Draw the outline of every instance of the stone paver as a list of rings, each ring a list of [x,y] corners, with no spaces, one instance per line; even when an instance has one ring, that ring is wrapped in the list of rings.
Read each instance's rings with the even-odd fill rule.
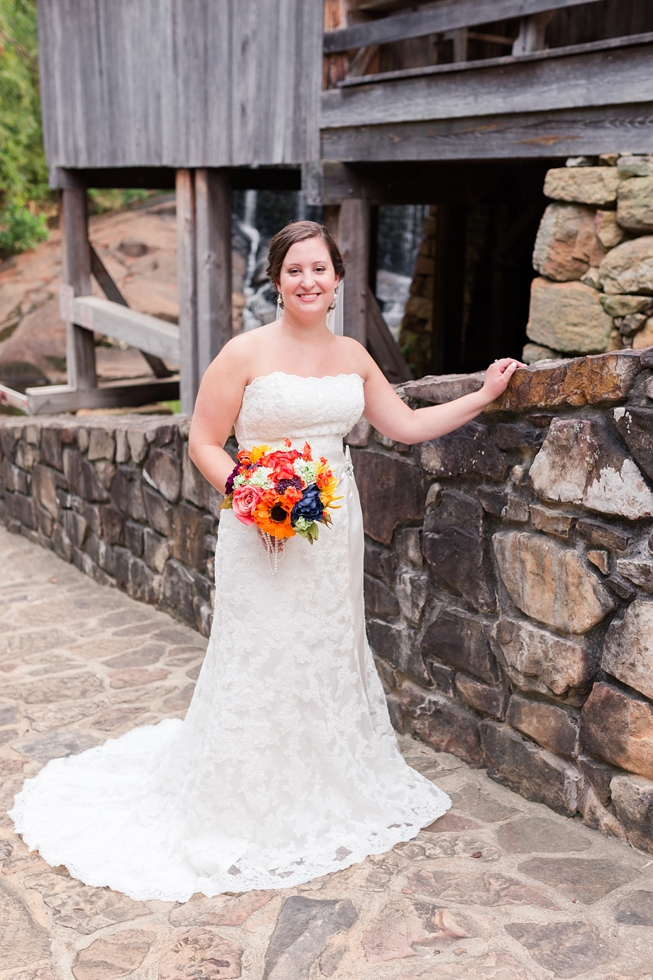
[[[34,774],[50,758],[77,752],[136,726],[184,714],[206,643],[197,633],[123,594],[103,588],[41,548],[0,529],[0,980],[209,980],[240,977],[250,980],[542,980],[553,977],[593,980],[652,980],[653,972],[653,861],[650,857],[516,795],[447,754],[404,736],[400,741],[407,760],[452,795],[454,809],[411,841],[361,864],[294,889],[191,899],[188,903],[136,902],[110,890],[89,888],[26,850],[5,813],[25,777]]]

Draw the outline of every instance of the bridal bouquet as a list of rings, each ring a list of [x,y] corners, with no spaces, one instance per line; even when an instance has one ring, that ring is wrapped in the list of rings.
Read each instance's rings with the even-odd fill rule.
[[[314,461],[310,445],[306,442],[301,452],[290,448],[291,440],[285,440],[286,450],[271,450],[266,444],[238,452],[236,466],[226,482],[226,494],[222,508],[232,508],[237,519],[247,525],[256,525],[267,551],[272,569],[276,575],[277,562],[284,554],[285,540],[297,534],[312,543],[318,538],[320,524],[328,525],[332,524],[330,508],[337,507],[335,492],[339,482],[333,473],[326,458],[322,457]]]

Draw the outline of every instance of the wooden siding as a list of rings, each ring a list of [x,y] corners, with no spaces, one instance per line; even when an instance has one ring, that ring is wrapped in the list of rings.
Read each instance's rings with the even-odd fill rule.
[[[322,0],[43,0],[38,0],[40,64],[45,146],[50,168],[157,167],[207,167],[294,164],[319,158],[318,119],[322,69]]]

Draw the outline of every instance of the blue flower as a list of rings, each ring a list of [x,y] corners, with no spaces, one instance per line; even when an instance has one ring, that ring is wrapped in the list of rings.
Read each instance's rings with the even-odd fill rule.
[[[323,515],[324,507],[320,498],[320,490],[316,484],[312,484],[304,490],[302,498],[293,508],[291,514],[291,523],[294,523],[299,517],[303,517],[309,521],[320,521]]]

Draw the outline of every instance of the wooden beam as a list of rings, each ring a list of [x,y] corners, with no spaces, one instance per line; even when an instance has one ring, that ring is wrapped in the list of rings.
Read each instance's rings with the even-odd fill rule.
[[[0,384],[0,405],[12,407],[24,412],[28,413],[28,400],[27,396],[7,386]]]
[[[197,256],[197,330],[198,382],[202,378],[209,365],[232,336],[232,312],[231,293],[232,289],[231,234],[232,193],[229,172],[224,170],[198,169],[195,173]]]
[[[53,414],[84,409],[137,407],[163,401],[176,400],[179,395],[179,379],[174,377],[168,380],[150,379],[139,382],[126,382],[112,383],[90,390],[74,389],[67,385],[26,388],[26,394],[28,405],[28,414]]]
[[[442,65],[375,76],[362,86],[353,85],[323,92],[321,96],[321,129],[350,125],[369,125],[421,119],[447,119],[515,112],[533,112],[602,105],[629,104],[653,100],[653,32],[624,41],[620,39],[529,54],[516,59],[511,56],[453,65]]]
[[[73,313],[75,320],[86,325],[87,329],[123,341],[140,350],[159,357],[166,357],[174,363],[181,363],[180,329],[176,325],[150,315],[144,314],[112,301],[98,297],[84,296],[73,299]]]
[[[141,167],[115,167],[73,168],[51,167],[49,175],[50,187],[62,189],[70,187],[99,188],[140,188],[152,190],[175,190],[176,170],[167,166],[145,166]],[[301,171],[299,165],[290,165],[248,167],[242,166],[230,168],[233,190],[257,189],[272,190],[301,190]]]
[[[600,0],[443,0],[435,6],[409,13],[395,15],[336,30],[324,32],[324,54],[330,54],[375,44],[382,44],[405,39],[425,36],[507,19],[528,16],[545,11],[564,9]]]
[[[457,119],[432,120],[371,126],[360,125],[324,130],[322,134],[322,156],[325,161],[405,162],[432,161],[516,160],[562,158],[580,155],[597,155],[606,151],[625,153],[648,153],[653,145],[653,100],[637,105],[609,105],[553,111],[490,116],[474,115]],[[407,187],[407,199],[395,203],[431,203],[429,188]],[[386,203],[381,195],[374,198],[377,203]]]
[[[182,412],[192,414],[199,384],[198,370],[197,305],[196,244],[195,188],[193,171],[179,168],[177,172],[176,189],[178,261],[179,319],[180,343],[180,383]]]
[[[362,199],[348,199],[343,202],[340,209],[338,235],[339,245],[346,268],[346,280],[344,286],[344,334],[354,338],[366,346],[367,301],[369,260],[370,218],[370,203]]]
[[[61,208],[60,212],[63,272],[63,282],[72,288],[74,295],[86,295],[91,293],[91,275],[88,230],[87,192],[84,187],[64,189],[61,193]],[[66,321],[66,359],[68,384],[73,388],[88,389],[94,388],[97,382],[96,375],[94,339],[92,332],[71,321]]]
[[[546,29],[555,12],[555,11],[536,14],[522,19],[518,36],[515,40],[512,49],[512,55],[517,56],[545,49],[545,37]]]
[[[375,296],[368,288],[366,302],[366,309],[367,345],[370,353],[389,381],[394,384],[410,380],[413,376],[384,319]]]
[[[91,269],[92,273],[108,300],[128,308],[129,305],[112,278],[94,247],[90,243]],[[155,377],[160,378],[170,377],[173,373],[166,366],[162,359],[144,350],[140,350],[140,352],[152,370]]]

